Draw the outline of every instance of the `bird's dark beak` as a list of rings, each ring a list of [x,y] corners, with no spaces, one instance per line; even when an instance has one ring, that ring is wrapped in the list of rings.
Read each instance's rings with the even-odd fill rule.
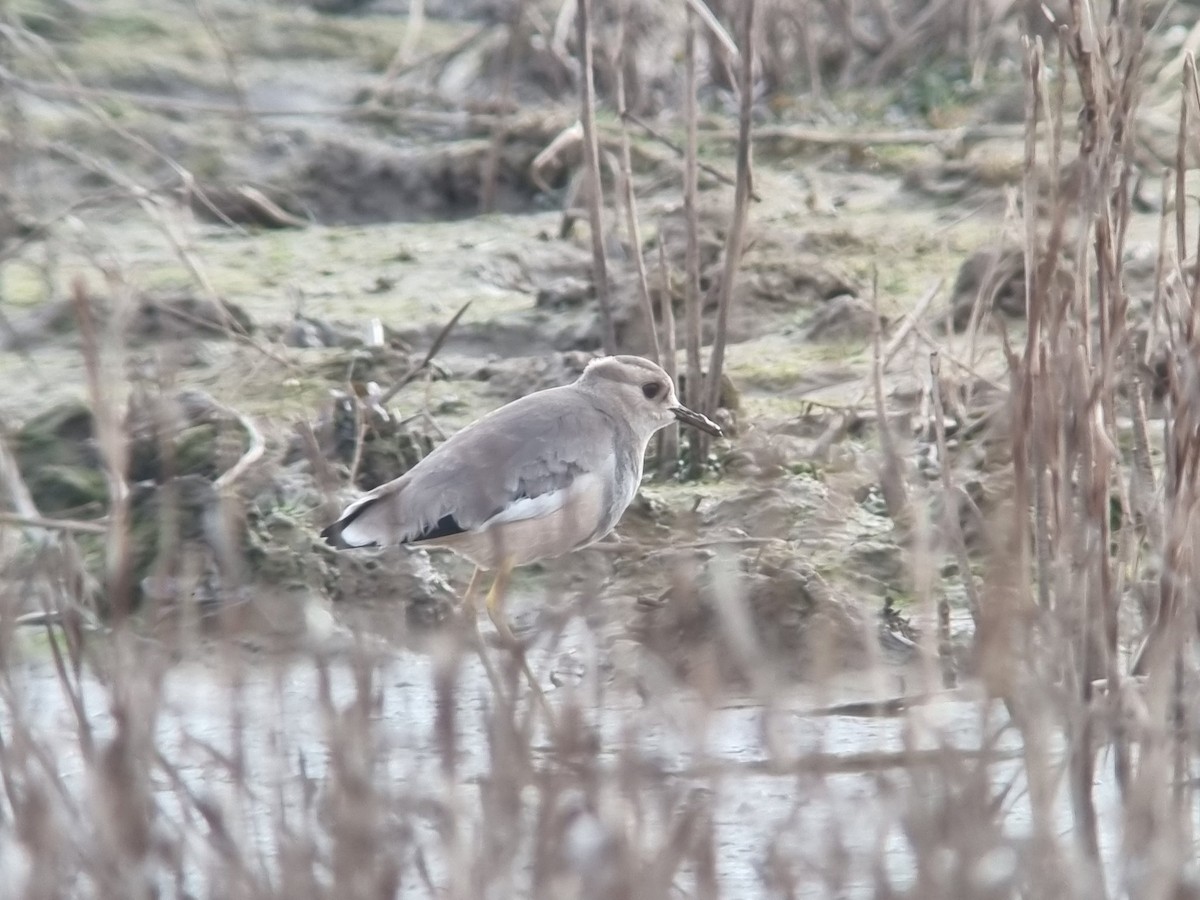
[[[681,405],[674,407],[670,410],[680,422],[717,437],[722,436],[722,431],[718,424],[701,414]]]

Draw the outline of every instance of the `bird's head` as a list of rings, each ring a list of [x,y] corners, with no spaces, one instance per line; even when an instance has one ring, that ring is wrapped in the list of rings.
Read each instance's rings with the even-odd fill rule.
[[[644,358],[634,356],[620,355],[597,358],[590,362],[578,382],[579,386],[603,396],[624,415],[636,432],[647,437],[675,420],[715,436],[722,436],[721,428],[707,417],[681,404],[672,381],[660,366]]]

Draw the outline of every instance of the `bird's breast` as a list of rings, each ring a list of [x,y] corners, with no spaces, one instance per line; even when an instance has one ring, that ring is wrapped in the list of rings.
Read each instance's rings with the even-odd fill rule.
[[[607,505],[610,512],[603,525],[603,530],[596,536],[599,538],[613,529],[635,497],[640,486],[643,470],[645,446],[625,446],[615,451],[612,458],[611,491]]]

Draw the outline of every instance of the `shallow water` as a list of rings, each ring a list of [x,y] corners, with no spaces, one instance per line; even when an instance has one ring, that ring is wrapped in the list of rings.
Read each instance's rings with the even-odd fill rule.
[[[657,693],[646,703],[604,676],[582,625],[552,654],[530,654],[535,672],[554,672],[566,647],[584,672],[579,685],[556,689],[543,677],[556,711],[577,703],[599,742],[591,766],[614,810],[579,818],[564,843],[585,867],[624,814],[617,785],[622,764],[636,759],[646,772],[636,814],[644,819],[633,835],[651,853],[688,797],[701,798],[711,812],[716,871],[722,897],[772,896],[771,881],[784,869],[798,897],[874,897],[884,882],[899,890],[915,885],[918,853],[906,832],[924,803],[951,807],[967,781],[946,780],[944,770],[872,765],[867,755],[942,748],[977,749],[1003,722],[1003,710],[964,696],[949,696],[895,718],[809,714],[824,704],[869,696],[889,681],[859,676],[835,687],[792,689],[776,694],[770,708],[746,700],[711,710],[681,690]],[[322,835],[311,800],[332,777],[337,744],[359,733],[346,729],[350,709],[362,701],[354,664],[345,658],[327,663],[330,708],[320,704],[321,671],[311,658],[258,656],[221,649],[170,666],[162,675],[160,711],[152,725],[155,745],[188,788],[223,810],[234,839],[275,882],[280,821]],[[375,793],[392,811],[448,802],[470,847],[497,840],[511,849],[512,861],[499,867],[490,897],[527,894],[539,798],[536,781],[521,788],[517,823],[497,822],[484,795],[495,788],[496,732],[489,724],[493,692],[476,657],[462,658],[455,695],[458,754],[452,781],[447,779],[436,729],[435,657],[414,651],[387,651],[370,663],[368,747],[353,751]],[[12,734],[14,709],[42,746],[52,749],[60,781],[76,798],[86,798],[89,779],[72,713],[50,661],[34,655],[11,668],[10,698],[0,719],[5,735]],[[967,860],[953,833],[946,838],[946,865],[974,866],[978,886],[1013,884],[1031,821],[1018,759],[992,762],[987,775],[994,792],[1013,781],[996,821],[1002,834],[978,860]],[[152,776],[158,827],[191,848],[183,879],[189,892],[202,897],[214,888],[212,855],[178,787],[155,765]],[[418,851],[434,885],[453,894],[457,871],[447,858],[450,846],[430,815],[411,814],[403,824],[410,829],[409,863]],[[114,732],[113,697],[153,688],[153,677],[111,689],[85,674],[81,693],[88,719],[100,743]],[[1096,788],[1109,881],[1116,878],[1120,807],[1103,759]],[[28,864],[10,829],[0,825],[0,867],[19,872]],[[533,738],[532,764],[542,774],[556,770],[544,733]],[[1072,825],[1065,784],[1060,785],[1059,834],[1068,836]],[[420,878],[403,878],[400,896],[429,896]],[[999,751],[1019,751],[1016,731],[1008,730],[995,744]],[[170,897],[175,889],[163,871],[149,877]],[[685,866],[675,883],[688,896],[692,878]],[[489,648],[489,657],[498,662],[503,651]]]

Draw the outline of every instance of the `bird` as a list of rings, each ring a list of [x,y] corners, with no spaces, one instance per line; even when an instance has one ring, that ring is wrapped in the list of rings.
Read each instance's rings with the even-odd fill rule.
[[[447,548],[475,565],[463,602],[472,609],[474,592],[484,571],[495,575],[484,604],[500,634],[511,637],[499,610],[513,568],[588,547],[611,532],[638,491],[649,439],[675,421],[718,437],[723,433],[713,420],[681,404],[670,376],[657,364],[637,356],[617,355],[593,358],[575,382],[531,393],[488,413],[456,433],[402,475],[354,499],[320,535],[336,549],[398,546]]]

